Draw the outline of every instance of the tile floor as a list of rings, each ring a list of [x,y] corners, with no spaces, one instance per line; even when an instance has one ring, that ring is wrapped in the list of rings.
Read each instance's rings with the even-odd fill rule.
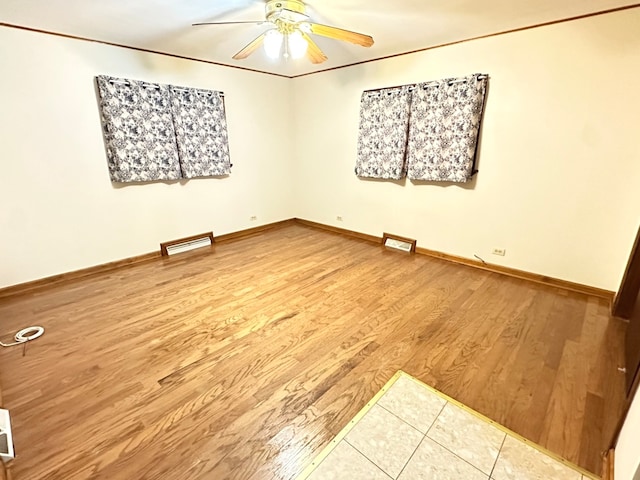
[[[303,473],[297,480],[325,480],[334,479],[357,480],[416,480],[420,479],[439,480],[588,480],[597,478],[560,459],[549,455],[540,448],[522,439],[506,429],[402,372],[398,372],[389,382],[345,428]]]

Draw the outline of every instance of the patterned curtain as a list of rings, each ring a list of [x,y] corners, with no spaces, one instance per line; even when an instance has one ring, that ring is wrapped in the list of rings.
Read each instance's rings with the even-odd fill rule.
[[[223,96],[221,92],[171,86],[171,102],[181,167],[183,177],[187,178],[228,175],[230,171],[230,162],[226,119]]]
[[[169,88],[165,85],[149,84],[139,81],[119,79],[106,76],[98,76],[97,81],[100,98],[100,108],[106,146],[109,172],[112,182],[139,182],[159,180],[175,180],[181,177],[178,153],[170,106]]]
[[[449,79],[417,85],[413,93],[411,108],[411,117],[407,150],[408,178],[416,180],[458,182],[467,182],[474,173],[476,150],[479,130],[483,112],[487,81],[486,76],[473,75],[462,79]]]
[[[357,160],[355,172],[358,177],[390,179],[401,179],[404,175],[404,165],[410,107],[410,96],[409,87],[400,87],[380,90],[376,92],[363,92],[361,100]]]

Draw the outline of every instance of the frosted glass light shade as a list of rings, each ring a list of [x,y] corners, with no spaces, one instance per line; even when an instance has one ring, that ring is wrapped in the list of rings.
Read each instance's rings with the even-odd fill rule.
[[[264,48],[267,56],[273,59],[277,59],[279,57],[282,45],[283,39],[283,35],[278,31],[274,29],[266,32],[264,40]]]
[[[289,50],[291,54],[292,58],[297,59],[301,58],[306,52],[308,45],[307,41],[305,40],[300,32],[297,30],[288,35],[288,42]]]

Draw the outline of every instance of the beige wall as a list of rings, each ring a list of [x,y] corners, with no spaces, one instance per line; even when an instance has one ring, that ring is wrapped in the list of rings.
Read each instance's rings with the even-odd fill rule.
[[[299,116],[294,164],[296,184],[296,216],[375,235],[385,231],[416,238],[420,246],[470,258],[476,254],[491,262],[616,291],[640,220],[640,88],[640,9],[626,11],[484,39],[300,78],[294,82],[296,107]],[[358,180],[354,175],[360,94],[362,90],[465,75],[476,72],[491,74],[477,180],[468,187]],[[493,247],[506,248],[506,257],[491,255]]]
[[[477,254],[491,262],[612,290],[617,289],[640,219],[640,144],[637,140],[640,121],[640,34],[640,8],[451,46],[290,80],[282,78],[0,27],[0,107],[0,143],[2,147],[0,186],[0,287],[157,250],[161,241],[210,230],[220,234],[295,216],[376,235],[386,231],[417,238],[420,246],[467,257]],[[354,176],[360,92],[366,89],[469,74],[480,71],[491,75],[477,179],[469,187],[362,181]],[[109,182],[92,77],[104,74],[225,91],[233,169],[230,178],[116,188]],[[506,257],[491,256],[492,247],[506,248]]]
[[[158,250],[159,242],[213,230],[216,235],[292,217],[292,178],[290,172],[291,144],[289,136],[279,135],[274,127],[288,122],[291,106],[287,92],[290,80],[282,78],[58,37],[0,27],[0,167],[0,287],[14,284]],[[226,179],[199,179],[169,184],[157,183],[116,188],[109,181],[93,78],[100,74],[225,91],[233,174]],[[253,214],[259,218],[254,223],[248,220]]]

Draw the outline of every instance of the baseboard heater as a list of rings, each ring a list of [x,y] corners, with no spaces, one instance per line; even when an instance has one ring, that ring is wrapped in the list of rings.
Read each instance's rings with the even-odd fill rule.
[[[383,233],[383,238],[382,242],[385,247],[391,249],[397,250],[408,253],[414,253],[416,248],[416,240],[392,234],[387,233]]]
[[[13,440],[11,429],[9,411],[4,409],[0,409],[0,459],[3,462],[9,462],[15,458]]]
[[[193,250],[204,247],[211,247],[214,242],[213,231],[201,234],[166,242],[160,244],[161,256],[168,256]]]

